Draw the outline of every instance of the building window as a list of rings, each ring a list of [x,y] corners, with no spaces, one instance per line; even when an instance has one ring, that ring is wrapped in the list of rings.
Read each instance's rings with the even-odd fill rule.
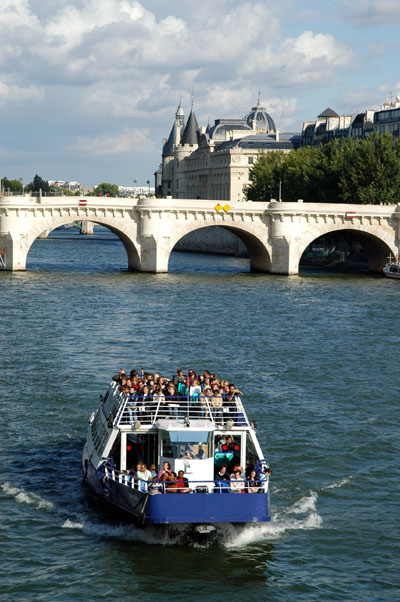
[[[254,158],[252,157],[248,157],[248,164],[253,164],[254,162]]]
[[[177,178],[176,183],[176,187],[178,191],[179,188],[179,181]]]

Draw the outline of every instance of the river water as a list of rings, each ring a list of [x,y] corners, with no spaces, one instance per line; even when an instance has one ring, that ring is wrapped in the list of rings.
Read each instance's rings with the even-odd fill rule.
[[[169,275],[134,274],[126,272],[126,254],[120,242],[108,233],[80,238],[72,233],[54,232],[51,239],[35,241],[29,254],[26,273],[0,273],[1,368],[0,377],[1,430],[0,487],[1,527],[1,601],[10,601],[251,600],[400,600],[399,519],[399,334],[397,329],[400,283],[379,277],[308,273],[291,277],[249,274],[246,259],[179,253],[172,254]],[[89,416],[107,387],[110,376],[120,368],[143,367],[171,373],[178,367],[211,370],[234,381],[243,392],[247,414],[257,422],[259,439],[272,468],[271,490],[272,520],[269,525],[227,529],[223,541],[209,549],[181,543],[179,534],[168,540],[154,531],[114,523],[91,506],[81,486],[81,453]]]

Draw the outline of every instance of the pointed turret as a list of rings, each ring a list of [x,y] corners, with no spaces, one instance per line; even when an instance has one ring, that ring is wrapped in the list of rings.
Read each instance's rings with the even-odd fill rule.
[[[181,140],[181,145],[187,144],[192,145],[197,145],[199,141],[200,131],[197,120],[194,113],[192,108],[185,128]]]
[[[175,114],[175,120],[168,138],[166,142],[163,147],[162,156],[165,157],[169,156],[173,156],[174,148],[176,145],[180,144],[182,132],[184,128],[184,114],[180,100],[177,110]]]
[[[162,156],[165,157],[169,156],[173,156],[174,146],[174,145],[178,143],[179,145],[179,139],[177,142],[178,134],[178,127],[175,119],[174,125],[172,127],[171,131],[167,140],[163,147]]]

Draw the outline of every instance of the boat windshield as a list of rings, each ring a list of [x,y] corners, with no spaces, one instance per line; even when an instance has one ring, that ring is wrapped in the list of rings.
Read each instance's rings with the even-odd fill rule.
[[[212,457],[213,453],[212,445],[213,441],[213,432],[208,432],[166,431],[162,431],[162,456],[177,459],[193,459],[200,460]]]

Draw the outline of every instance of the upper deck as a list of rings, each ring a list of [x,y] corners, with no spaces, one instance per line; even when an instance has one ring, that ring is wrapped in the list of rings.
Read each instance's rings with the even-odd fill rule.
[[[240,397],[236,396],[232,401],[224,402],[220,409],[212,407],[211,403],[206,399],[191,399],[181,396],[161,400],[156,398],[144,401],[139,400],[132,402],[126,393],[121,392],[117,382],[111,381],[109,389],[102,402],[101,407],[105,417],[112,426],[124,430],[147,431],[157,428],[156,422],[161,419],[171,419],[175,422],[178,421],[187,426],[193,421],[206,421],[211,424],[214,429],[224,427],[229,430],[246,429],[251,427]]]

